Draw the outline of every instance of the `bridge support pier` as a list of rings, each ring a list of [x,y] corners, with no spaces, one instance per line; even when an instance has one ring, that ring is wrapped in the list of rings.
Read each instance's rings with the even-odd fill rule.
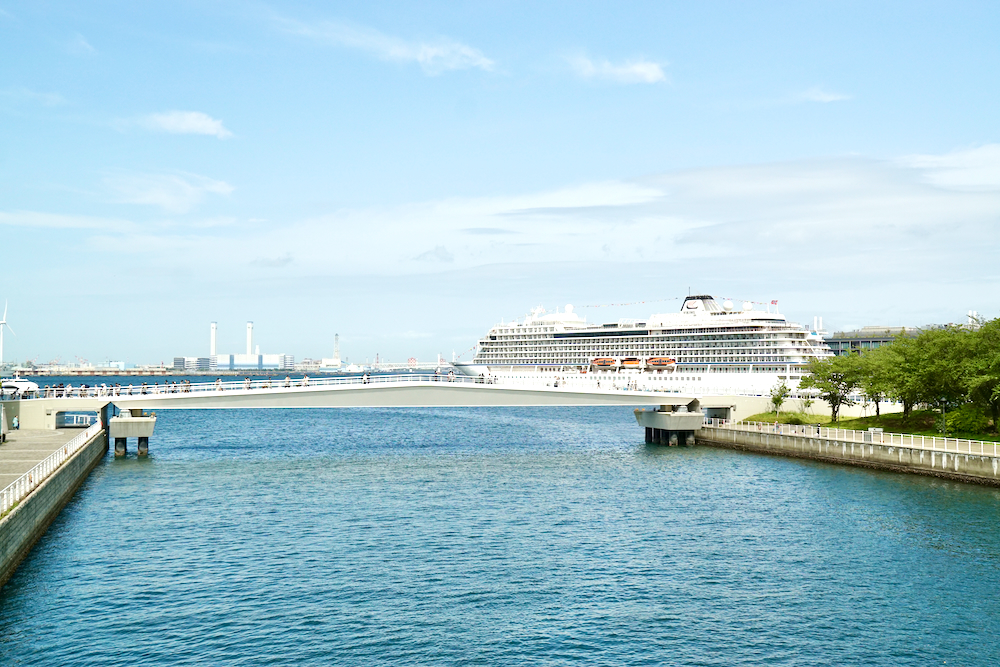
[[[138,437],[138,443],[137,450],[138,456],[143,457],[148,455],[149,439],[148,437]]]
[[[678,406],[662,405],[659,410],[635,410],[636,421],[644,428],[645,443],[671,446],[686,445],[691,446],[695,444],[695,431],[700,429],[704,420],[704,415],[700,412],[698,401],[694,400],[689,406]]]
[[[123,437],[114,437],[115,445],[115,449],[114,449],[116,457],[123,457],[126,455],[127,449],[126,445],[127,439]]]

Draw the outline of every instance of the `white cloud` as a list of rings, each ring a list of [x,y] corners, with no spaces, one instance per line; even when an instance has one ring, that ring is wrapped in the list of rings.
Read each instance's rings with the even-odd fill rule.
[[[1000,144],[991,144],[976,148],[957,151],[943,155],[913,155],[900,160],[900,164],[922,171],[926,181],[940,187],[959,190],[979,191],[1000,190]]]
[[[214,136],[220,139],[226,139],[233,136],[232,132],[225,128],[221,120],[217,120],[202,112],[190,111],[169,111],[167,112],[151,114],[140,119],[140,124],[148,129],[177,134],[194,134]]]
[[[438,245],[432,249],[424,252],[413,258],[419,261],[425,261],[449,263],[454,261],[454,256],[448,251],[446,247],[442,245]]]
[[[853,96],[829,91],[818,86],[814,86],[794,96],[792,101],[827,103],[850,100]]]
[[[88,56],[96,53],[96,50],[82,35],[78,34],[67,44],[67,49],[70,54],[77,56]]]
[[[454,198],[401,205],[344,209],[311,218],[214,227],[151,225],[107,230],[87,247],[94,252],[123,252],[152,267],[176,267],[198,284],[225,284],[234,273],[269,267],[294,291],[295,281],[345,283],[344,276],[409,287],[418,283],[470,296],[488,286],[489,298],[534,299],[534,294],[560,289],[593,300],[595,294],[682,295],[688,286],[710,290],[722,284],[731,296],[786,298],[794,292],[802,303],[823,303],[827,315],[889,317],[895,302],[910,302],[917,309],[936,299],[945,304],[950,286],[963,297],[957,310],[1000,308],[1000,274],[995,267],[1000,244],[995,232],[1000,213],[1000,189],[993,170],[1000,147],[993,145],[944,155],[926,155],[887,161],[861,157],[679,170],[635,181],[609,181],[508,196]],[[130,182],[121,198],[179,210],[212,193],[232,190],[224,183],[183,175]],[[894,316],[891,323],[923,324],[937,315]],[[35,224],[88,225],[87,220],[52,218]],[[11,214],[3,215],[0,222],[11,224]]]
[[[12,211],[8,212],[0,211],[0,225],[19,227],[59,229],[84,229],[127,232],[135,228],[134,224],[126,220],[93,216],[70,215],[56,214],[33,211]]]
[[[290,32],[334,45],[365,51],[383,60],[397,62],[416,62],[427,74],[436,75],[448,70],[479,69],[490,72],[496,64],[476,48],[444,37],[426,41],[410,41],[385,34],[371,28],[336,22],[324,22],[313,24],[284,19],[279,22]]]
[[[58,106],[66,104],[66,100],[58,93],[34,91],[23,87],[17,87],[0,90],[0,95],[9,99],[21,101],[37,102],[47,106]]]
[[[235,188],[225,182],[194,174],[178,174],[147,174],[111,176],[104,179],[105,185],[112,191],[115,201],[122,203],[140,204],[156,206],[170,213],[186,213],[202,201],[207,194],[229,195]]]
[[[607,60],[601,60],[595,61],[585,56],[580,55],[567,59],[578,76],[587,79],[605,80],[620,83],[655,83],[668,81],[663,68],[665,64],[658,63],[641,58],[624,62],[620,64],[614,64]]]

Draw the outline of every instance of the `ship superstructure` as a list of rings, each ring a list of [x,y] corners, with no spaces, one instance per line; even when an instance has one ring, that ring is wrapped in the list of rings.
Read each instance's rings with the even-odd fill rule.
[[[819,331],[811,331],[768,308],[759,309],[747,301],[738,309],[728,299],[720,306],[711,295],[687,296],[678,312],[652,315],[644,320],[620,320],[614,323],[589,324],[568,306],[562,312],[546,313],[538,308],[522,320],[495,325],[479,342],[473,362],[456,364],[463,372],[488,378],[557,379],[576,385],[583,381],[670,391],[709,393],[767,393],[781,381],[795,389],[809,360],[832,356]]]

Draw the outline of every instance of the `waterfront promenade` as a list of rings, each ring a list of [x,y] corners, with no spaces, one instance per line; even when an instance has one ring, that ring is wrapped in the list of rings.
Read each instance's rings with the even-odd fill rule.
[[[975,440],[870,431],[859,431],[807,425],[796,425],[708,419],[696,434],[697,444],[799,458],[806,458],[841,464],[953,479],[971,483],[1000,486],[1000,443]]]
[[[45,429],[22,429],[8,432],[6,442],[0,444],[0,490],[5,488],[69,442],[84,430],[79,428],[53,430]]]
[[[107,450],[107,439],[102,425],[98,423],[86,429],[20,430],[8,434],[8,440],[0,446],[0,472],[3,480],[0,486],[0,587],[12,575],[21,561],[59,513]]]

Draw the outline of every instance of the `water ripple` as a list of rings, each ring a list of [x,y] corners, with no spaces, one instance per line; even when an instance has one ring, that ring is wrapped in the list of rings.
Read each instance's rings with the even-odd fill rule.
[[[107,460],[99,466],[0,595],[0,665],[313,665],[346,664],[546,665],[572,663],[630,665],[999,664],[1000,537],[995,530],[1000,498],[995,490],[930,479],[706,448],[646,447],[628,410],[613,408],[163,412],[147,459]]]

